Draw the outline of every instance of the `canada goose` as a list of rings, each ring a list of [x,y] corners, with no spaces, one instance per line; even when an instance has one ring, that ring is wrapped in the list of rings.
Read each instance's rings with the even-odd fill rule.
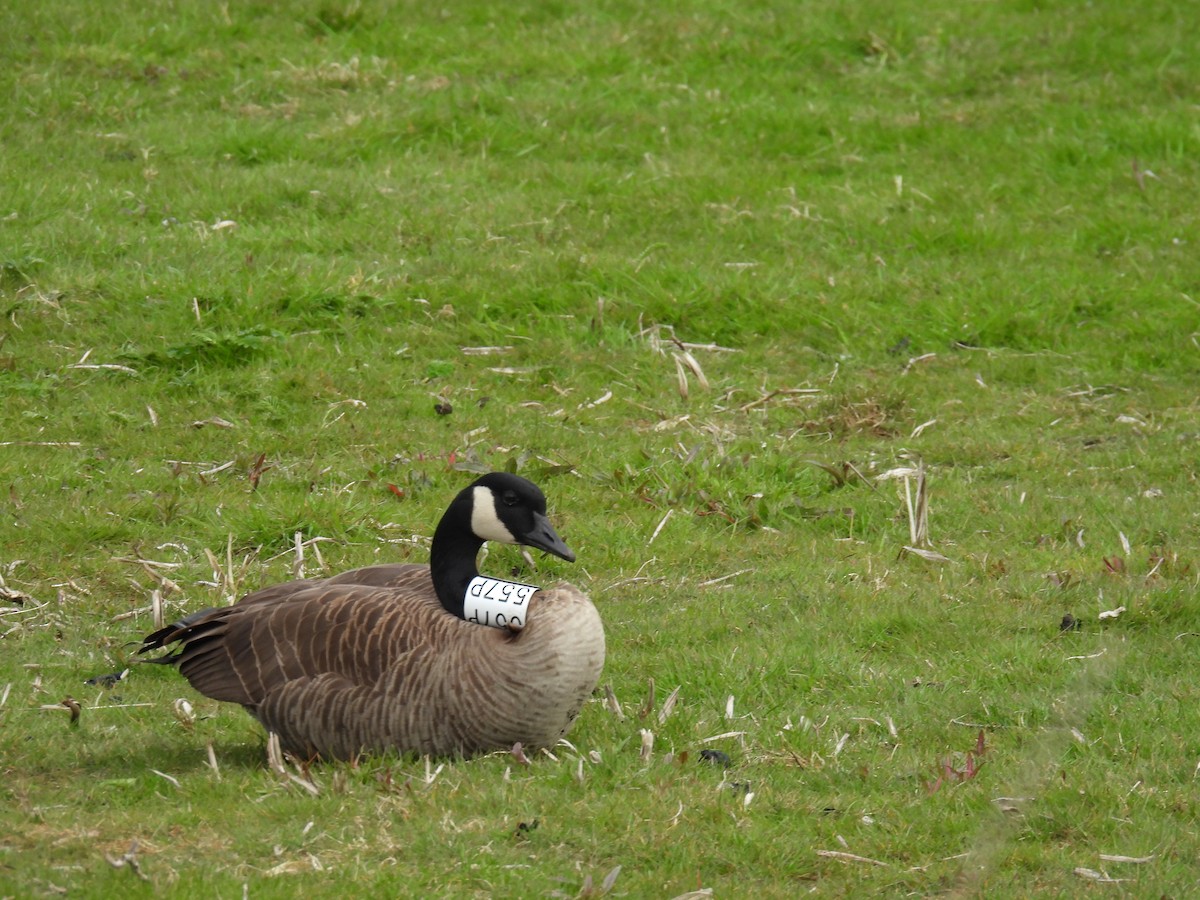
[[[479,577],[475,559],[485,540],[528,545],[574,562],[575,557],[547,519],[545,496],[533,483],[514,475],[493,472],[478,479],[456,496],[435,529],[429,564],[374,565],[327,578],[294,581],[261,589],[224,608],[202,610],[145,637],[139,653],[176,645],[172,652],[149,661],[175,664],[196,690],[210,698],[242,704],[268,731],[278,734],[283,749],[299,757],[350,759],[363,752],[392,750],[432,755],[465,755],[523,744],[527,748],[551,747],[569,728],[599,679],[606,649],[600,614],[586,595],[568,583],[540,590]],[[515,599],[494,607],[465,605],[468,595],[498,585]],[[503,607],[524,607],[528,616],[496,614]]]

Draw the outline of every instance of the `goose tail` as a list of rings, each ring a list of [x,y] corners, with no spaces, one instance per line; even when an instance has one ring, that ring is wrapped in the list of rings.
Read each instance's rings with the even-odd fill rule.
[[[172,665],[177,663],[183,647],[170,648],[169,645],[182,640],[193,626],[217,610],[213,608],[206,608],[193,613],[144,637],[141,645],[136,651],[137,655],[142,656],[158,650],[168,651],[158,656],[146,656],[139,662]]]

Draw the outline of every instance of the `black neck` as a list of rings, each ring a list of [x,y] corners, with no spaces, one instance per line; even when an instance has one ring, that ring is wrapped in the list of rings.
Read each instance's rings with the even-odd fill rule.
[[[465,595],[469,582],[479,574],[476,563],[478,554],[484,542],[473,534],[469,526],[470,514],[469,504],[465,510],[466,528],[462,521],[463,512],[456,510],[457,501],[447,512],[435,531],[431,548],[430,563],[431,575],[437,597],[447,611],[459,618],[463,618]]]

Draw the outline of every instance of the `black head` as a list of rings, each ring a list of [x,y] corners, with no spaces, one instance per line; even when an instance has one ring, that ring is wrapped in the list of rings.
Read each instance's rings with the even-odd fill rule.
[[[490,473],[475,481],[462,493],[471,499],[471,530],[479,540],[527,545],[547,552],[569,561],[575,561],[575,555],[559,537],[546,515],[546,500],[541,490],[529,480],[507,473]]]

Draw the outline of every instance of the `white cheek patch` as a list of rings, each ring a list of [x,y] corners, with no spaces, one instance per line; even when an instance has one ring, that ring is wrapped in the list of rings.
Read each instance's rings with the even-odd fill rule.
[[[476,486],[473,491],[471,527],[476,536],[486,541],[493,541],[510,544],[519,543],[498,517],[495,504],[495,497],[491,490],[482,486]]]

